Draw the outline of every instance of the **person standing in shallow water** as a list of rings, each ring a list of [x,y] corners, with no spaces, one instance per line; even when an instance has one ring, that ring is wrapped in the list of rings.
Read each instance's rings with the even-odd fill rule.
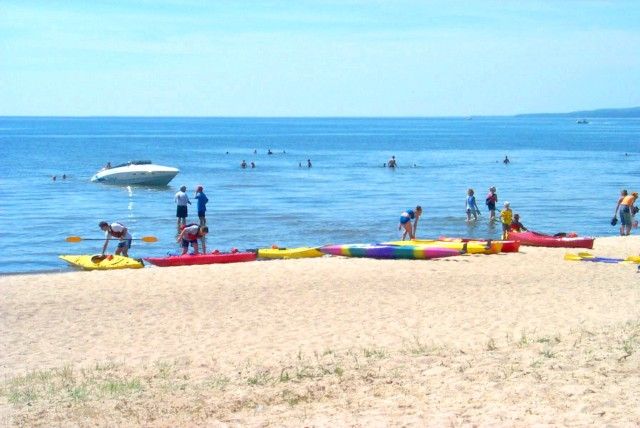
[[[309,159],[308,158],[307,163],[308,168],[311,168],[312,166],[311,160]]]
[[[477,216],[480,212],[476,202],[476,198],[475,198],[473,189],[468,189],[467,194],[466,204],[466,208],[467,222],[471,222],[471,217],[473,214],[474,220],[477,220]]]
[[[490,214],[489,219],[491,222],[495,221],[495,215],[496,205],[498,201],[497,193],[496,192],[496,188],[492,186],[492,187],[489,188],[489,192],[486,197],[485,202],[489,211]]]
[[[203,191],[203,186],[197,186],[196,193],[194,197],[197,201],[197,205],[198,215],[200,223],[200,226],[206,226],[207,221],[206,220],[206,205],[209,201],[207,197]]]
[[[181,186],[180,190],[174,195],[174,200],[177,206],[176,210],[177,224],[178,230],[180,230],[180,226],[186,224],[186,219],[188,215],[188,211],[187,206],[191,204],[187,194],[185,193],[187,189],[186,186]]]
[[[504,164],[506,165],[510,163],[510,161],[507,155],[505,155],[505,157],[503,161]]]
[[[395,168],[397,167],[397,163],[395,157],[396,156],[392,156],[387,163],[388,167],[391,168]]]

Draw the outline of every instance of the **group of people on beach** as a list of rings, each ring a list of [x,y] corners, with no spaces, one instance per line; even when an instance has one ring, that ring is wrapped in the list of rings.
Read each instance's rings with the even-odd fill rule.
[[[195,254],[199,253],[199,240],[202,246],[202,251],[206,254],[206,246],[205,237],[209,231],[206,218],[206,206],[209,200],[205,193],[202,185],[198,185],[195,191],[194,198],[197,202],[197,212],[200,223],[195,223],[187,224],[188,210],[188,205],[191,205],[191,201],[186,192],[187,187],[182,185],[173,198],[176,205],[177,231],[178,229],[177,242],[181,244],[182,254],[186,254],[190,246],[192,246]],[[132,238],[128,229],[124,224],[117,222],[109,223],[102,220],[99,224],[99,228],[105,232],[105,239],[102,250],[102,256],[104,256],[110,240],[114,238],[119,240],[115,254],[128,257],[128,251],[131,247],[132,242]]]
[[[509,202],[504,202],[503,208],[500,212],[500,219],[502,226],[502,238],[506,240],[509,231],[527,231],[526,227],[520,222],[520,215],[511,210]],[[474,189],[467,189],[466,208],[467,222],[470,223],[473,215],[473,221],[477,220],[480,213],[474,194]],[[489,212],[489,221],[492,222],[496,221],[496,206],[498,199],[496,187],[491,186],[485,199],[485,203]]]
[[[402,234],[402,240],[409,239],[415,239],[418,222],[423,211],[421,206],[417,205],[414,209],[408,209],[401,213],[398,228],[400,231],[404,230]],[[500,219],[502,226],[502,239],[507,239],[510,231],[520,232],[528,229],[521,223],[519,214],[512,211],[509,202],[504,202],[503,208],[500,212]],[[473,215],[473,221],[477,220],[480,213],[476,200],[473,189],[467,189],[466,208],[467,222],[472,222],[471,218]],[[496,206],[498,199],[496,188],[491,186],[485,200],[490,215],[489,222],[496,222]]]

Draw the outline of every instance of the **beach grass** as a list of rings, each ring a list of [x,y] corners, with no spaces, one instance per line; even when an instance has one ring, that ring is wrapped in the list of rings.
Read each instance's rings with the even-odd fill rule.
[[[603,417],[612,411],[607,403],[614,399],[603,385],[603,379],[614,379],[620,388],[633,387],[637,380],[640,322],[630,322],[595,332],[573,331],[565,341],[552,334],[526,336],[527,340],[498,342],[493,339],[479,347],[456,348],[443,344],[426,347],[417,337],[412,344],[394,349],[372,346],[363,348],[317,352],[308,355],[301,352],[283,359],[277,364],[266,365],[253,361],[245,361],[225,371],[193,364],[189,359],[163,360],[141,365],[114,361],[102,361],[86,367],[68,365],[29,372],[3,380],[0,390],[3,414],[10,415],[11,424],[27,426],[105,424],[111,425],[208,423],[213,421],[229,423],[240,420],[248,424],[268,420],[278,424],[293,425],[305,420],[305,414],[330,404],[336,414],[363,414],[377,402],[409,407],[426,412],[437,412],[437,407],[424,397],[455,393],[470,403],[464,412],[498,416],[500,407],[522,412],[521,422],[543,417],[550,410],[562,413],[573,405],[584,409],[573,419],[579,423],[605,421]],[[637,403],[638,397],[626,394],[627,406]],[[640,417],[637,406],[634,417]],[[517,396],[517,401],[507,399]]]

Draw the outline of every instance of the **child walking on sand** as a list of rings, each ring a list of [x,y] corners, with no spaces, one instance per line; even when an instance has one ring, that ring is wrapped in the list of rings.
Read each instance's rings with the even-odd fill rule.
[[[502,239],[504,240],[508,239],[508,234],[513,218],[513,213],[510,207],[510,202],[504,202],[504,209],[500,212],[500,216],[502,224]]]
[[[466,204],[466,208],[467,222],[471,222],[471,215],[473,215],[474,221],[477,220],[477,215],[481,213],[477,205],[476,200],[473,189],[468,189],[467,194]]]

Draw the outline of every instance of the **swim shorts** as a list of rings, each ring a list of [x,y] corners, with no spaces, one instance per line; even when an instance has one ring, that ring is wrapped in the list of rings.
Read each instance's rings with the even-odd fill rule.
[[[182,248],[188,248],[190,244],[193,244],[197,242],[197,239],[191,240],[182,239],[182,243],[181,244]]]
[[[401,216],[400,219],[400,224],[405,224],[411,221],[411,218],[408,216]]]
[[[186,204],[185,206],[179,205],[178,207],[177,205],[176,217],[181,218],[186,218],[188,213]]]
[[[124,248],[131,249],[132,239],[127,239],[125,240],[119,241],[118,245],[116,246],[119,248]]]
[[[631,226],[632,224],[631,212],[629,206],[625,205],[621,205],[620,208],[620,216],[621,226]]]

